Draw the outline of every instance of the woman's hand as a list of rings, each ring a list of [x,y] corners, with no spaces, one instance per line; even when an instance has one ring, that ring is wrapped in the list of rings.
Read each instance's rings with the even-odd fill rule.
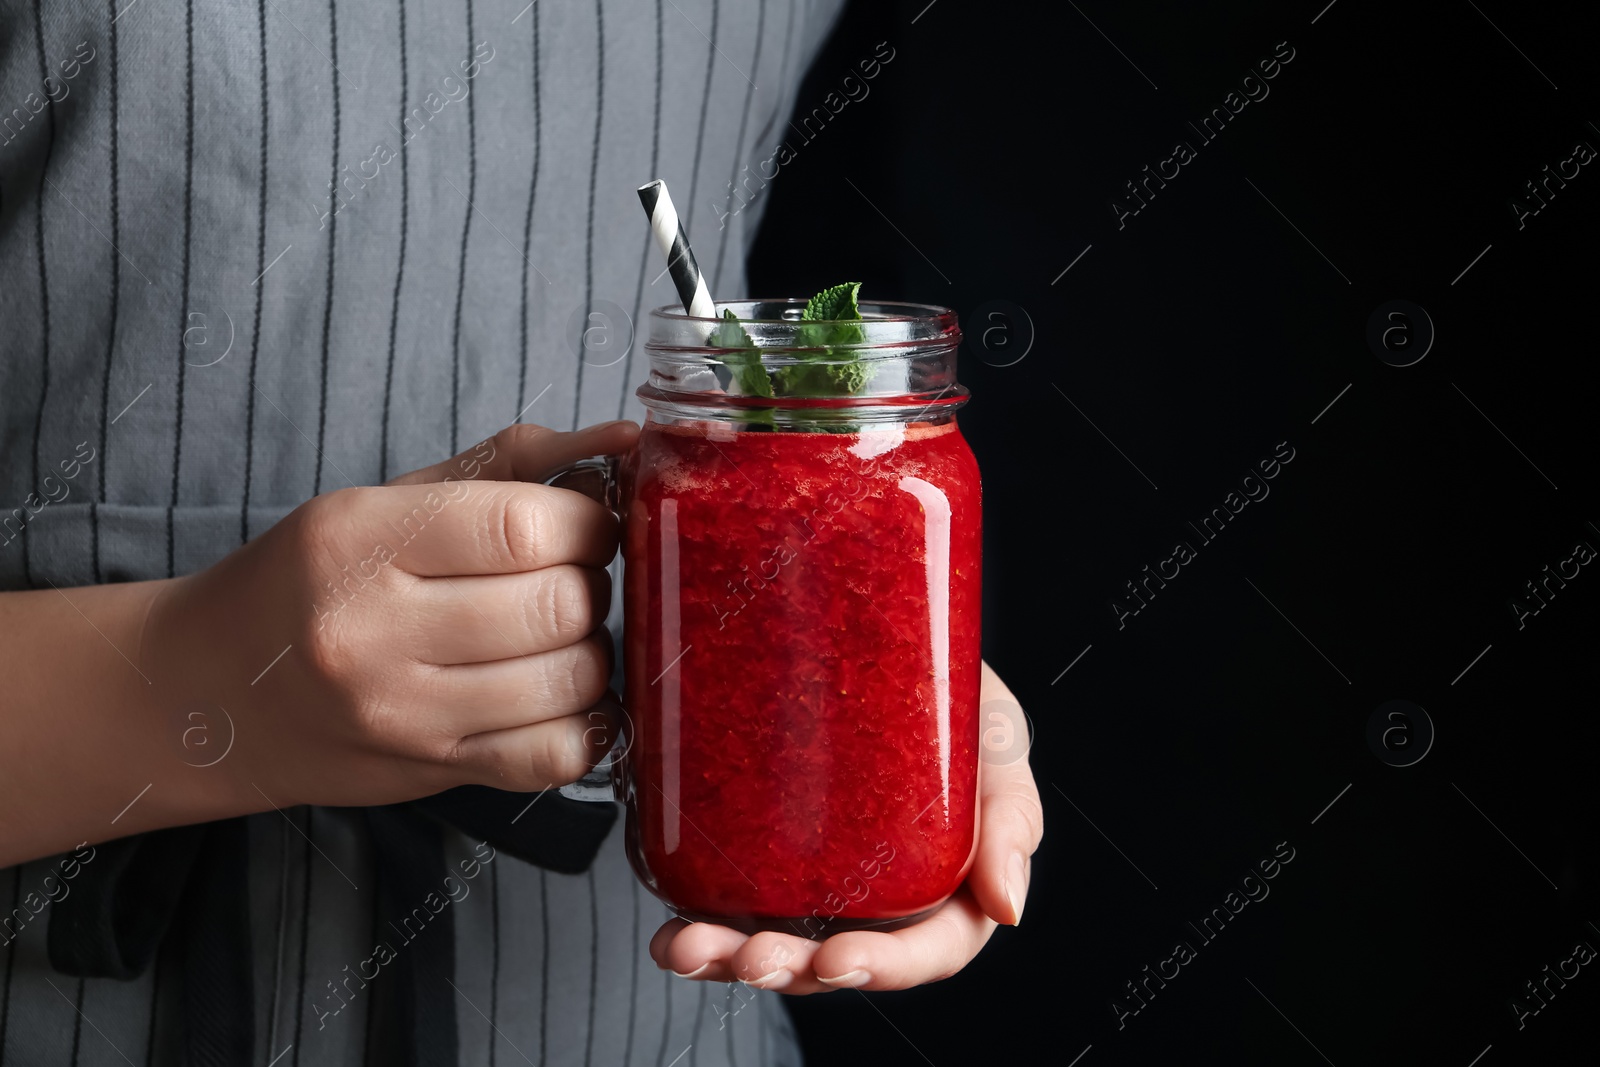
[[[850,987],[872,990],[902,989],[950,977],[974,958],[999,924],[1016,925],[1022,914],[1033,854],[1042,836],[1042,806],[1026,757],[1005,767],[980,761],[980,816],[976,859],[963,886],[933,914],[914,925],[892,932],[855,931],[836,934],[821,942],[775,931],[748,935],[714,924],[673,919],[661,927],[650,943],[650,953],[658,966],[693,979],[724,982],[740,980],[759,988],[800,995]],[[984,663],[979,704],[1015,698],[996,674]]]
[[[225,710],[237,733],[230,756],[215,769],[241,805],[368,805],[402,801],[470,783],[531,792],[578,779],[604,755],[614,730],[607,686],[613,653],[603,623],[610,601],[609,563],[618,547],[617,522],[608,509],[579,493],[545,486],[538,481],[571,460],[630,448],[639,428],[614,422],[572,434],[516,425],[450,461],[397,478],[385,486],[335,490],[308,501],[268,531],[212,567],[171,584],[157,597],[144,630],[142,663],[173,712]]]

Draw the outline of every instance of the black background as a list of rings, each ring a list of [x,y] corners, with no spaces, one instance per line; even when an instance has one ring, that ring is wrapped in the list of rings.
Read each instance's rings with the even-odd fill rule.
[[[1045,1058],[1065,1064],[1536,1064],[1597,1062],[1600,963],[1587,966],[1519,1028],[1512,1001],[1583,941],[1600,949],[1595,830],[1597,568],[1591,563],[1520,625],[1511,601],[1584,542],[1600,548],[1593,462],[1593,250],[1600,181],[1592,162],[1520,225],[1511,203],[1582,142],[1598,148],[1593,8],[1459,1],[1402,9],[1366,0],[1214,5],[912,2],[852,5],[800,94],[806,113],[886,39],[896,58],[773,179],[751,275],[757,295],[805,294],[849,276],[870,296],[944,304],[960,310],[971,341],[991,324],[989,362],[970,344],[960,369],[975,398],[960,417],[985,477],[985,656],[1017,692],[1037,731],[1031,758],[1047,816],[1025,917],[954,979],[900,994],[837,993],[789,1001],[813,1064],[988,1063]],[[1420,304],[1437,334],[1421,362],[1392,367],[1366,341],[1369,315],[1396,298]],[[1398,698],[1424,707],[1436,737],[1420,762],[1390,767],[1366,741],[1373,709]],[[1285,440],[1295,457],[1211,544],[1189,530]],[[1282,841],[1295,857],[1212,943],[1190,930]],[[1295,56],[1210,144],[1189,129],[1285,40]],[[1120,629],[1110,602],[1183,539],[1198,556]],[[1120,227],[1110,203],[1183,139],[1198,156]],[[1113,1001],[1183,939],[1198,955],[1120,1028]],[[989,300],[1022,307],[1035,335],[1027,347],[1022,317],[988,319]],[[1422,345],[1428,328],[1413,315],[1390,340]]]

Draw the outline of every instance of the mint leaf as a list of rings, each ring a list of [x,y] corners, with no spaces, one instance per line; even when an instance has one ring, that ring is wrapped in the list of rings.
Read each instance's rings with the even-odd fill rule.
[[[858,304],[860,282],[842,284],[826,289],[809,300],[802,316],[803,320],[822,320],[826,321],[849,320],[861,320]]]
[[[723,362],[730,370],[741,394],[766,397],[774,396],[773,387],[760,358],[759,349],[730,308],[724,310],[722,323],[711,334],[710,345],[729,350],[723,354]]]
[[[781,368],[775,372],[779,384],[785,393],[818,396],[852,395],[862,388],[868,376],[867,368],[852,350],[838,351],[837,347],[864,343],[866,338],[858,305],[859,281],[834,286],[819,293],[808,301],[796,337],[796,358],[817,362]]]
[[[861,320],[857,299],[861,282],[838,285],[825,290],[809,300],[802,314],[802,324],[797,332],[797,346],[803,348],[819,348],[864,342],[865,336],[863,329],[848,323]],[[801,352],[802,358],[832,358],[833,354],[809,355]]]
[[[853,395],[864,385],[868,375],[867,368],[859,362],[839,364],[801,364],[778,369],[775,373],[785,394],[823,397]]]
[[[774,397],[772,381],[761,361],[759,348],[740,323],[731,309],[725,309],[720,324],[712,331],[708,344],[726,350],[722,354],[722,362],[727,366],[740,394],[749,396]],[[774,419],[771,410],[740,411],[737,418],[745,423],[774,426]]]

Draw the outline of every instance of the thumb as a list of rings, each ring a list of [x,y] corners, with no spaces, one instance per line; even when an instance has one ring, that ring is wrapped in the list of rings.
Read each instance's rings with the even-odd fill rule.
[[[542,481],[558,470],[578,460],[593,456],[618,454],[631,449],[639,433],[639,426],[627,419],[597,424],[570,433],[530,424],[513,424],[449,460],[401,475],[385,484],[400,485],[437,483],[449,478],[469,480],[514,481]]]
[[[980,763],[980,815],[978,852],[969,875],[969,885],[983,911],[1000,924],[1013,925],[1020,919],[1031,873],[1030,857],[1039,845],[1043,830],[1042,808],[1035,781],[1025,753],[1006,764]],[[1015,708],[1015,718],[1022,720],[1021,710],[1012,693],[986,663],[982,666],[981,705],[985,707],[1003,701]]]

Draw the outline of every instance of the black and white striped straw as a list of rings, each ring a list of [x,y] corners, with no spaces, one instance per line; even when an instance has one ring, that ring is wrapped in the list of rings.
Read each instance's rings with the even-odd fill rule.
[[[716,308],[694,256],[687,237],[664,182],[658,179],[638,188],[638,194],[646,212],[658,246],[667,260],[667,267],[687,315],[699,318],[717,318]]]

